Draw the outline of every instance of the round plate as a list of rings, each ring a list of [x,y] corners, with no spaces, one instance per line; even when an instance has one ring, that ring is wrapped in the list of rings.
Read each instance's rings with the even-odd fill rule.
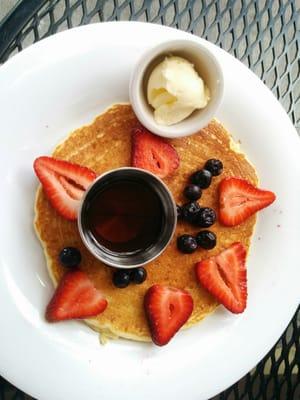
[[[300,141],[286,113],[271,93],[252,72],[231,56],[208,42],[177,30],[151,24],[122,22],[90,25],[60,33],[38,43],[17,55],[0,68],[0,104],[1,120],[0,157],[1,198],[0,221],[0,301],[1,329],[0,352],[0,374],[24,391],[41,400],[114,399],[152,400],[156,396],[166,399],[186,397],[190,400],[206,399],[221,391],[239,379],[263,357],[281,335],[295,311],[299,298],[299,267],[298,256],[300,225],[300,165],[299,161]],[[249,297],[247,310],[240,316],[232,315],[222,307],[195,327],[181,332],[164,348],[123,340],[112,341],[104,346],[99,345],[98,335],[82,323],[75,321],[51,324],[44,321],[44,311],[53,290],[47,271],[43,252],[33,230],[34,198],[38,182],[33,172],[32,163],[37,156],[48,154],[72,130],[90,122],[111,103],[128,101],[128,81],[131,69],[143,50],[163,40],[193,38],[202,42],[215,53],[224,69],[225,89],[223,104],[217,116],[241,144],[243,150],[256,167],[263,187],[273,190],[277,195],[277,200],[272,206],[260,213],[250,255],[248,259]]]

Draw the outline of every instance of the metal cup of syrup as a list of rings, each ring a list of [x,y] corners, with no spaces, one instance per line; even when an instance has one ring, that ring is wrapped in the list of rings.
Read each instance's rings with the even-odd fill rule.
[[[96,179],[86,192],[81,202],[78,217],[78,226],[81,238],[86,247],[97,259],[110,266],[121,268],[131,268],[140,266],[150,262],[160,255],[172,239],[176,227],[177,219],[176,205],[171,193],[165,184],[153,174],[141,169],[125,167],[113,170],[103,174]]]

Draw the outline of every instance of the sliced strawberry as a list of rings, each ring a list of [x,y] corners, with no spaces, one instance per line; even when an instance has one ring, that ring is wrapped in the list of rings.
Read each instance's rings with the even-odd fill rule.
[[[254,186],[247,181],[240,178],[233,177],[229,178],[226,178],[222,180],[219,186],[219,221],[226,226],[236,226],[243,222],[256,212],[264,208],[273,203],[276,198],[275,194],[273,192],[259,189]]]
[[[47,307],[46,314],[46,319],[50,322],[55,322],[70,319],[77,319],[95,316],[103,312],[107,306],[107,302],[99,290],[96,289],[84,271],[75,270],[66,273],[60,282],[55,292],[53,297]]]
[[[187,291],[179,289],[156,284],[149,288],[145,295],[144,304],[146,315],[148,320],[153,342],[160,346],[167,344],[179,329],[183,326],[190,316],[193,310],[193,300],[191,296]]]
[[[246,248],[240,243],[238,242],[233,244],[218,255],[201,261],[196,264],[196,275],[200,284],[218,300],[222,304],[230,311],[234,313],[240,313],[244,311],[246,307],[247,297],[247,275],[245,263],[246,259]]]
[[[149,171],[161,178],[164,178],[172,174],[179,167],[179,157],[175,149],[171,145],[161,138],[151,133],[143,127],[134,129],[132,140],[132,166],[144,169]]]
[[[43,187],[45,193],[52,206],[57,210],[60,215],[69,220],[76,220],[77,216],[79,202],[88,186],[93,182],[96,177],[96,173],[89,169],[80,165],[57,159],[50,157],[43,156],[38,158],[34,161],[34,169]]]
[[[66,191],[73,199],[80,200],[83,194],[83,190],[79,187],[75,186],[74,184],[70,182],[63,176],[59,176],[59,180],[62,185]]]

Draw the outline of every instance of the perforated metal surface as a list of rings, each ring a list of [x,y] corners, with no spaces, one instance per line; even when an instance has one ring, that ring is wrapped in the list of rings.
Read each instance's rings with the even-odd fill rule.
[[[220,46],[238,58],[258,75],[274,93],[286,110],[300,134],[300,64],[299,60],[300,50],[300,1],[281,0],[237,0],[231,1],[221,0],[217,1],[209,0],[138,0],[134,1],[108,0],[23,0],[0,26],[0,63],[30,44],[46,36],[71,27],[94,22],[117,20],[133,20],[146,21],[176,27],[202,37]],[[221,394],[212,400],[300,400],[300,352],[299,348],[300,310],[299,307],[292,321],[284,334],[277,344],[257,366],[239,382]],[[0,378],[0,400],[17,399],[31,399]]]

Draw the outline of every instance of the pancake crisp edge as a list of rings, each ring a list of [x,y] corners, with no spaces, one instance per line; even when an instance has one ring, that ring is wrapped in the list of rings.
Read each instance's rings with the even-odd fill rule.
[[[71,246],[78,247],[82,254],[81,269],[85,271],[98,289],[102,291],[108,301],[108,308],[97,317],[84,320],[91,328],[101,333],[103,337],[120,337],[140,341],[150,341],[151,339],[143,307],[143,300],[146,290],[155,283],[172,286],[187,290],[191,293],[194,301],[194,311],[184,328],[192,326],[214,311],[218,304],[196,281],[194,269],[195,263],[203,259],[217,254],[234,242],[242,241],[248,252],[257,217],[253,216],[237,227],[224,227],[217,222],[210,229],[216,233],[218,242],[216,247],[211,251],[199,250],[190,255],[180,253],[176,246],[176,237],[184,233],[196,234],[198,229],[182,221],[178,222],[176,232],[170,244],[161,256],[147,265],[148,278],[142,285],[130,285],[124,289],[115,288],[112,283],[112,268],[104,265],[90,254],[81,241],[76,222],[68,221],[59,216],[49,203],[40,186],[36,194],[34,227],[44,250],[49,274],[55,287],[66,270],[59,264],[58,255],[62,247]],[[208,126],[192,136],[168,141],[176,148],[180,158],[180,167],[172,177],[164,178],[178,205],[186,202],[182,193],[191,173],[202,167],[208,158],[219,158],[225,166],[223,174],[214,178],[210,187],[204,191],[200,201],[201,206],[207,206],[218,210],[218,184],[224,177],[237,176],[247,180],[257,186],[258,180],[255,169],[220,122],[213,120]],[[52,155],[58,158],[84,165],[94,170],[99,174],[118,167],[131,166],[131,130],[139,124],[129,104],[115,104],[97,117],[91,125],[84,126],[74,131],[61,143],[56,147]]]

